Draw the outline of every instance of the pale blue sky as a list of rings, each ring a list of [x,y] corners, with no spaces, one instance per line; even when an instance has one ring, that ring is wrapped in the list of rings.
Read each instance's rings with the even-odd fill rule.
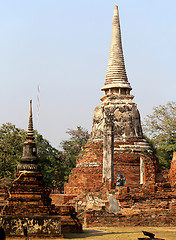
[[[87,1],[77,0],[73,1],[47,0],[0,0],[0,76],[1,88],[0,101],[1,105],[0,118],[0,124],[10,122],[21,128],[27,129],[29,105],[29,98],[33,99],[34,125],[36,129],[37,95],[37,85],[40,84],[40,114],[38,131],[54,146],[58,147],[61,140],[66,138],[66,132],[68,128],[76,128],[79,124],[91,131],[93,112],[94,108],[100,104],[100,98],[103,94],[100,89],[104,85],[110,47],[112,18],[114,5],[119,6],[123,48],[128,78],[133,89],[131,93],[135,95],[134,101],[138,106],[142,118],[151,113],[154,106],[176,100],[176,67],[175,63],[176,45],[176,0],[120,0],[116,1],[106,0],[91,0]]]

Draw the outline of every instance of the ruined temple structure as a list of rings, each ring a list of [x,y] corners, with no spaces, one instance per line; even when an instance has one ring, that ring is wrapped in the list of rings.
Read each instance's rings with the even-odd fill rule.
[[[175,226],[176,222],[176,152],[173,155],[170,171],[165,171],[160,168],[158,161],[148,143],[143,136],[140,119],[140,115],[136,105],[133,101],[133,97],[130,93],[132,89],[127,77],[122,48],[118,8],[116,5],[114,11],[112,27],[112,35],[109,59],[105,83],[101,90],[105,93],[101,100],[101,105],[96,107],[94,111],[93,123],[91,136],[81,153],[77,161],[76,166],[71,172],[68,183],[64,186],[64,194],[50,194],[50,190],[46,187],[38,168],[37,150],[34,138],[32,122],[32,110],[30,110],[29,124],[27,138],[23,148],[23,155],[18,166],[18,172],[15,180],[9,190],[10,196],[0,218],[0,225],[3,225],[8,235],[22,235],[22,226],[28,226],[29,233],[32,235],[48,235],[53,236],[60,235],[61,232],[81,232],[82,226],[77,217],[78,215],[86,227],[107,225],[114,226],[131,226],[135,225],[150,226]],[[126,185],[115,188],[116,179],[119,174],[123,174],[126,178]],[[51,196],[53,200],[56,205],[51,204]]]
[[[132,89],[127,77],[122,48],[118,7],[115,5],[112,26],[112,34],[110,52],[108,65],[105,83],[101,90],[105,93],[101,100],[101,105],[96,107],[94,111],[93,123],[91,136],[80,155],[77,161],[76,166],[71,172],[69,178],[69,182],[65,184],[65,195],[62,197],[65,204],[70,205],[76,203],[78,213],[84,212],[84,226],[100,226],[104,225],[117,226],[137,225],[148,226],[175,226],[176,222],[176,153],[174,153],[170,171],[165,171],[160,168],[158,161],[148,143],[143,136],[140,119],[140,115],[136,105],[133,101],[133,97],[130,93]],[[118,174],[123,174],[126,178],[126,185],[115,188],[114,187]]]
[[[23,227],[27,227],[29,237],[30,236],[59,236],[64,232],[81,232],[82,227],[77,217],[74,208],[70,206],[56,206],[51,203],[50,193],[50,189],[47,188],[43,180],[42,174],[40,173],[38,165],[39,160],[37,156],[37,147],[35,141],[33,129],[32,110],[32,101],[30,101],[30,109],[28,130],[26,140],[23,146],[23,154],[19,164],[17,167],[17,171],[16,178],[12,184],[9,190],[9,197],[7,203],[3,209],[0,218],[0,225],[2,225],[5,231],[8,236],[19,236],[23,235]]]
[[[119,173],[123,174],[126,178],[128,184],[132,185],[136,184],[151,183],[155,183],[156,179],[157,163],[157,159],[155,158],[149,145],[143,136],[141,125],[140,116],[137,106],[133,101],[134,96],[130,94],[132,89],[127,77],[124,60],[122,47],[121,36],[118,7],[115,5],[112,26],[112,34],[110,51],[107,71],[105,83],[101,90],[105,93],[101,100],[101,105],[96,107],[94,111],[93,123],[91,136],[84,149],[84,154],[78,159],[77,164],[69,178],[69,183],[65,185],[65,193],[78,193],[81,191],[85,191],[98,190],[104,182],[111,187],[114,185],[116,178]]]

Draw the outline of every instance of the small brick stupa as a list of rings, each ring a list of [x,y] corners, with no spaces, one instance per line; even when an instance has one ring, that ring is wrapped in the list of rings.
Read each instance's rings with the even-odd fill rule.
[[[91,191],[98,191],[101,187],[105,182],[109,188],[113,187],[116,178],[119,174],[123,174],[126,178],[127,184],[131,185],[148,183],[155,184],[155,174],[157,170],[157,161],[153,154],[148,142],[144,139],[141,126],[140,115],[136,105],[133,101],[134,96],[129,93],[132,89],[127,77],[124,60],[122,46],[118,7],[115,5],[112,26],[112,34],[110,52],[108,65],[105,83],[101,90],[105,93],[101,100],[101,105],[96,107],[94,111],[93,124],[91,136],[85,147],[82,155],[77,161],[76,168],[73,169],[68,182],[65,186],[65,194],[72,194]]]
[[[57,207],[51,204],[50,191],[46,186],[43,180],[43,177],[39,170],[38,164],[39,160],[37,156],[37,149],[35,141],[33,129],[32,110],[32,101],[30,101],[30,109],[28,130],[26,140],[23,146],[23,154],[19,164],[17,167],[18,173],[17,171],[16,178],[9,190],[9,198],[7,204],[3,209],[1,218],[3,227],[4,227],[5,231],[8,236],[19,236],[23,235],[23,227],[27,227],[28,232],[29,236],[59,236],[64,230],[67,232],[81,232],[82,227],[79,221],[76,217],[76,214],[73,208],[68,209],[68,207],[64,206]]]

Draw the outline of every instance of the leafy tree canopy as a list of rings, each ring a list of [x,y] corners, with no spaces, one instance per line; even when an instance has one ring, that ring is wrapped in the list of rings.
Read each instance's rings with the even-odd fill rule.
[[[74,168],[76,165],[76,160],[82,148],[87,142],[89,138],[89,134],[88,131],[80,126],[78,126],[76,130],[70,129],[69,128],[67,132],[69,135],[69,140],[63,140],[61,143],[61,147],[64,149],[63,154],[65,158],[66,171],[65,174],[65,179],[67,182],[69,174],[73,167]]]
[[[40,170],[43,175],[44,180],[46,183],[50,188],[56,188],[61,189],[64,183],[64,176],[63,165],[61,159],[64,159],[62,152],[51,146],[51,145],[48,140],[44,139],[43,136],[35,131],[35,139],[37,146],[37,154],[39,158],[39,162]],[[60,158],[58,157],[59,155],[60,157]]]
[[[44,139],[42,135],[35,131],[35,139],[37,146],[38,153],[37,154],[40,160],[39,165],[45,181],[49,187],[54,188],[62,189],[64,183],[68,178],[68,176],[71,170],[75,165],[77,157],[82,147],[87,141],[89,136],[88,132],[81,127],[77,127],[77,130],[73,130],[69,129],[68,133],[70,137],[69,140],[62,141],[61,145],[63,146],[64,151],[60,151],[53,147],[51,145],[48,140]],[[0,131],[0,179],[6,179],[12,181],[15,177],[17,166],[22,155],[23,144],[26,138],[27,132],[22,129],[20,129],[10,123],[6,123],[1,126]]]
[[[160,106],[154,108],[152,114],[147,116],[144,121],[143,126],[144,132],[151,140],[155,146],[156,148],[157,155],[159,159],[161,164],[164,168],[168,168],[170,167],[170,163],[172,159],[173,151],[176,151],[176,102],[169,102],[165,105],[158,105]]]
[[[13,125],[10,123],[2,124],[2,125],[0,129],[0,173],[0,178],[7,178],[10,180],[14,179],[14,175],[16,171],[16,168],[18,164],[18,162],[22,155],[23,142],[25,141],[26,132],[24,130],[17,128]]]

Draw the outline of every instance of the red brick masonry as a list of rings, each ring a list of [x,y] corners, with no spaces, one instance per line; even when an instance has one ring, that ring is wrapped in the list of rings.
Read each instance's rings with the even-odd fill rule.
[[[69,194],[79,194],[82,192],[97,191],[101,188],[102,184],[102,179],[103,157],[103,147],[102,142],[93,142],[89,141],[85,146],[81,156],[77,161],[76,168],[73,169],[69,177],[69,182],[65,184],[64,193]],[[145,167],[144,178],[144,183],[146,182],[155,183],[156,179],[155,173],[157,168],[157,160],[155,156],[151,154],[148,155],[144,153],[136,153],[128,150],[121,152],[115,152],[114,157],[114,180],[120,172],[122,174],[127,178],[127,183],[131,185],[135,184],[139,184],[140,174],[140,157],[142,157],[144,162]],[[138,140],[132,140],[132,139],[125,142],[115,142],[115,149],[120,145],[125,144],[133,144]]]
[[[49,216],[61,216],[61,232],[82,232],[82,226],[73,207],[69,206],[60,205],[56,206],[53,204],[51,204],[50,191],[44,184],[42,174],[34,172],[36,173],[17,173],[17,178],[12,184],[11,188],[9,189],[10,195],[7,204],[3,210],[2,213],[3,216],[25,216],[29,217],[33,216],[38,216],[42,217]]]

